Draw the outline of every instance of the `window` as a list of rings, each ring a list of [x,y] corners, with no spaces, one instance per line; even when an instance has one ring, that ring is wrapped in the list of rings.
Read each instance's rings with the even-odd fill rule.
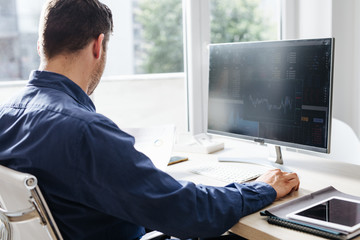
[[[107,64],[102,81],[96,90],[94,98],[97,110],[116,122],[121,127],[133,127],[159,125],[173,123],[181,130],[186,130],[186,107],[183,50],[182,4],[181,0],[135,0],[117,1],[103,0],[113,11],[114,25],[114,32],[109,43]]]
[[[117,1],[103,0],[112,9],[114,21],[114,33],[110,40],[107,57],[107,65],[101,82],[96,90],[93,98],[98,112],[109,117],[121,126],[126,127],[144,126],[171,123],[175,123],[181,129],[186,129],[186,106],[183,58],[182,4],[181,0],[129,0]],[[1,96],[0,101],[4,101],[16,90],[26,83],[15,84],[15,80],[26,80],[31,70],[37,69],[39,65],[39,57],[37,53],[38,24],[42,6],[45,0],[0,0],[0,54],[5,57],[0,57],[0,86]]]
[[[203,121],[204,117],[198,117],[195,113],[199,114],[203,113],[203,96],[206,77],[206,44],[213,42],[243,41],[277,39],[279,34],[279,0],[125,0],[119,1],[101,0],[112,9],[114,20],[114,33],[110,39],[107,57],[107,65],[101,82],[95,92],[93,98],[98,112],[103,114],[114,120],[121,127],[145,126],[170,123],[175,123],[180,130],[188,130],[187,109],[190,109],[190,121]],[[27,80],[30,71],[39,67],[39,59],[36,48],[39,17],[44,0],[0,0],[0,52],[1,56],[0,61],[0,90],[1,102],[12,92],[24,84],[14,84],[15,80]],[[192,69],[205,72],[200,78],[188,78]],[[188,26],[184,26],[183,22],[200,26],[200,31],[191,33]],[[202,62],[195,58],[189,62],[190,56],[184,56],[184,51],[189,55],[198,54]],[[199,45],[194,48],[189,48],[193,39],[198,39]],[[182,17],[187,15],[191,15],[191,21]],[[191,102],[196,102],[197,106],[193,108]],[[186,98],[186,94],[195,96]],[[9,86],[9,80],[14,83]],[[185,45],[183,39],[187,39]]]
[[[36,0],[32,1],[22,0],[0,0],[0,53],[2,57],[0,59],[0,81],[5,80],[12,80],[27,79],[29,75],[29,70],[38,68],[39,63],[39,58],[37,53],[38,25],[39,16],[41,11],[41,6],[44,0]]]
[[[207,121],[207,107],[208,53],[207,48],[208,44],[213,43],[243,41],[274,40],[279,39],[280,33],[280,0],[183,0],[185,5],[186,39],[186,48],[187,50],[185,58],[187,71],[189,116],[188,120],[189,130],[194,134],[206,131]]]
[[[183,47],[182,24],[182,10],[181,1],[177,0],[136,0],[116,1],[104,0],[103,2],[108,5],[113,12],[114,24],[114,32],[110,42],[108,59],[106,71],[104,76],[143,74],[164,73],[183,72]]]
[[[107,67],[104,76],[160,73],[183,72],[183,47],[182,24],[182,13],[181,0],[132,0],[116,1],[104,0],[103,2],[111,8],[114,16],[115,30],[110,42],[110,49]],[[27,79],[30,70],[38,68],[39,60],[36,48],[38,36],[38,24],[42,6],[45,0],[0,0],[0,54],[5,57],[0,58],[0,80],[12,80]]]
[[[38,68],[39,64],[39,58],[37,52],[38,26],[39,17],[41,10],[41,6],[45,0],[34,0],[30,1],[24,0],[0,0],[0,83],[0,102],[4,101],[25,85],[26,81],[20,81],[28,78],[30,70]]]
[[[211,35],[210,33],[211,43],[238,42],[250,41],[273,40],[279,39],[280,33],[279,31],[280,27],[280,4],[279,0],[210,0],[210,21]]]

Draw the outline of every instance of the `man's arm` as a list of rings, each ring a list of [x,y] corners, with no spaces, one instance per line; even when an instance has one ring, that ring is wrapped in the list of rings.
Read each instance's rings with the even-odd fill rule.
[[[280,193],[276,192],[283,187],[290,190],[289,182],[285,181],[285,174],[273,171],[262,177],[263,181],[256,181],[244,184],[233,184],[223,187],[218,187],[199,185],[189,182],[179,182],[167,174],[155,168],[150,159],[143,154],[136,151],[133,145],[134,141],[130,136],[103,120],[89,127],[84,136],[83,145],[92,150],[84,156],[84,168],[94,167],[86,172],[88,186],[92,186],[89,191],[101,192],[101,195],[92,196],[97,204],[92,207],[126,221],[141,225],[151,229],[158,230],[170,235],[183,238],[196,237],[209,237],[221,234],[233,226],[242,217],[257,211],[273,202]],[[283,194],[290,191],[285,190]]]

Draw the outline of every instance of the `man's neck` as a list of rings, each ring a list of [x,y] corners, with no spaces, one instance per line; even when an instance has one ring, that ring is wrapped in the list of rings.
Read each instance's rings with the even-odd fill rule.
[[[42,61],[39,70],[42,70],[57,73],[65,76],[71,80],[79,86],[86,93],[88,89],[88,84],[89,74],[86,67],[83,67],[87,62],[77,56],[62,55],[58,55],[47,61]]]

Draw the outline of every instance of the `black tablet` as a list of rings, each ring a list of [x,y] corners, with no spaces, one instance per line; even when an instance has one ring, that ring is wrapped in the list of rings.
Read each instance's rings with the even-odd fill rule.
[[[288,218],[296,220],[300,220],[305,222],[312,223],[323,226],[328,227],[339,230],[349,232],[349,233],[360,229],[360,201],[338,197],[332,197],[322,201],[291,213],[287,215]]]

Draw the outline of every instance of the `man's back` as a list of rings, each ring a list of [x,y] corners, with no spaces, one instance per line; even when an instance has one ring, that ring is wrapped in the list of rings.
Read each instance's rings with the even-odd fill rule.
[[[0,164],[25,172],[33,173],[39,180],[42,189],[57,222],[64,235],[73,238],[86,236],[95,239],[102,239],[96,234],[97,228],[102,235],[104,231],[101,226],[117,226],[118,229],[104,229],[114,234],[120,231],[118,225],[128,224],[131,231],[141,233],[143,229],[111,217],[102,210],[103,206],[97,209],[95,205],[88,204],[90,198],[95,194],[90,191],[97,191],[92,182],[95,178],[104,176],[97,176],[91,165],[91,159],[87,162],[84,156],[90,150],[85,144],[84,137],[90,122],[102,122],[110,128],[115,126],[109,120],[95,113],[95,109],[90,99],[77,85],[60,75],[43,72],[29,82],[28,86],[19,94],[0,108]],[[104,224],[97,224],[103,221],[108,221]],[[128,136],[130,143],[132,138]]]
[[[255,211],[275,200],[276,192],[270,185],[259,182],[244,184],[232,184],[226,187],[215,187],[198,185],[188,182],[180,182],[156,168],[148,157],[134,149],[134,138],[121,131],[113,122],[96,112],[90,98],[75,83],[61,75],[47,72],[35,71],[32,76],[26,90],[13,100],[0,107],[0,164],[22,171],[34,174],[39,180],[39,185],[59,227],[65,238],[74,239],[134,239],[140,237],[144,232],[143,226],[183,238],[198,236],[216,236],[227,230],[243,216]]]

